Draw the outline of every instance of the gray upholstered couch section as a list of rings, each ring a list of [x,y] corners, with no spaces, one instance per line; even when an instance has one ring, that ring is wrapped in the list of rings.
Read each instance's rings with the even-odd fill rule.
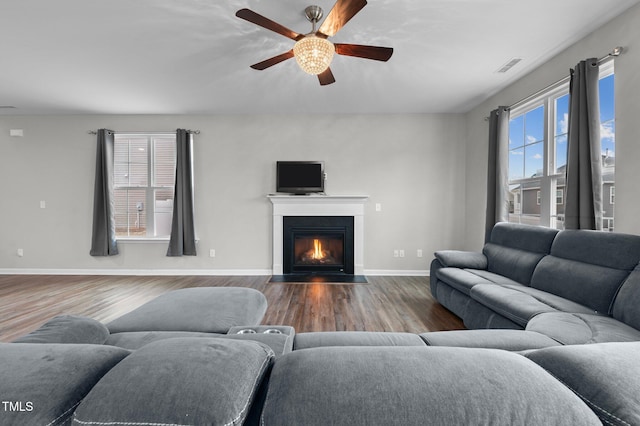
[[[465,330],[417,334],[389,332],[332,332],[296,333],[291,327],[250,324],[230,326],[225,333],[210,332],[209,321],[199,330],[194,316],[179,316],[189,330],[147,330],[150,318],[139,315],[143,312],[160,315],[162,310],[140,307],[135,314],[142,320],[138,331],[131,316],[127,318],[129,330],[107,335],[102,325],[94,320],[72,316],[56,317],[20,340],[32,343],[0,343],[0,394],[3,400],[0,410],[0,424],[41,425],[155,424],[284,425],[449,425],[453,424],[530,425],[619,425],[640,424],[640,342],[577,344],[589,337],[575,330],[597,323],[607,339],[632,339],[637,319],[636,293],[625,286],[640,283],[632,273],[620,287],[629,298],[611,305],[611,314],[550,311],[535,316],[527,323],[542,330]],[[489,264],[485,254],[464,254],[478,266]],[[565,337],[550,334],[546,327],[564,330]],[[179,293],[178,304],[190,303]],[[169,293],[161,304],[171,306]],[[211,319],[206,307],[202,306],[204,317]],[[243,304],[236,304],[234,309],[243,310]],[[92,344],[78,344],[83,338]],[[201,291],[191,295],[200,299]],[[247,316],[255,320],[255,312]]]
[[[640,316],[637,303],[640,299],[640,236],[592,231],[556,230],[541,227],[506,223],[498,223],[493,229],[490,240],[480,253],[447,250],[435,253],[435,259],[431,262],[430,282],[432,294],[443,305],[462,318],[468,328],[524,329],[541,333],[563,344],[569,344],[640,340]]]
[[[522,356],[499,350],[439,347],[383,347],[365,346],[357,347],[334,346],[296,350],[279,359],[275,364],[271,376],[262,415],[264,425],[436,425],[473,424],[500,425],[528,424],[535,425],[595,425],[600,423],[595,415],[581,399],[540,367]]]
[[[20,337],[13,342],[16,343],[67,343],[90,344],[102,344],[106,342],[110,335],[108,328],[103,324],[93,319],[76,315],[59,315],[49,320],[33,332]]]
[[[159,341],[146,345],[122,361],[107,373],[92,389],[75,411],[73,423],[80,425],[238,425],[243,424],[249,413],[264,376],[269,371],[275,355],[269,347],[256,342],[230,340],[215,338],[173,338]]]
[[[43,343],[39,344],[28,343],[0,343],[0,409],[0,425],[63,425],[70,424],[71,418],[77,406],[107,372],[130,354],[128,350],[104,345]]]

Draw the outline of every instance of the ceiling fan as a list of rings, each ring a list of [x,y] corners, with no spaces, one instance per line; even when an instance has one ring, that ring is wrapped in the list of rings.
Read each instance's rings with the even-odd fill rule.
[[[336,82],[329,65],[335,52],[340,55],[350,56],[381,61],[387,61],[393,54],[393,48],[329,42],[328,38],[333,36],[354,16],[367,4],[367,0],[337,0],[327,17],[317,31],[316,24],[323,18],[323,10],[318,6],[310,6],[305,9],[305,15],[312,24],[312,31],[307,34],[299,34],[247,8],[237,11],[236,16],[296,41],[294,47],[289,51],[250,66],[257,70],[263,70],[290,58],[295,57],[300,67],[309,74],[317,75],[321,85],[327,85]]]

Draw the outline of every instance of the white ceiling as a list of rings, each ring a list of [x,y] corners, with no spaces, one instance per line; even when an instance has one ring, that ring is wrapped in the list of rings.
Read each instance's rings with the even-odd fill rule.
[[[0,106],[16,106],[15,110],[0,108],[0,115],[21,114],[213,114],[236,113],[384,113],[465,112],[640,0],[372,0],[331,41],[394,47],[394,56],[386,63],[336,55],[331,67],[337,83],[322,88],[315,77],[303,73],[292,59],[260,72],[248,66],[291,49],[294,41],[235,17],[236,10],[247,7],[301,34],[312,29],[303,12],[308,4],[319,4],[327,15],[335,0],[2,0],[0,7]],[[524,60],[504,75],[496,71],[515,56]]]

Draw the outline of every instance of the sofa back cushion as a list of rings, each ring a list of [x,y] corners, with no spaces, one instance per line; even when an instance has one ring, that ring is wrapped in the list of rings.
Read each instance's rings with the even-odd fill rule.
[[[26,335],[20,337],[13,342],[16,343],[61,343],[84,344],[103,344],[109,336],[109,331],[105,325],[94,319],[86,317],[74,315],[61,315],[52,318],[37,329]]]
[[[243,325],[255,325],[260,323],[266,311],[267,305],[266,297],[256,289],[237,287],[195,287],[175,290],[163,294],[107,324],[108,329],[112,333],[144,331],[184,331],[218,333],[226,333],[232,326]]]
[[[140,348],[108,372],[93,388],[78,407],[74,416],[74,424],[83,425],[242,425],[247,418],[263,378],[268,371],[274,358],[274,353],[269,347],[257,342],[195,337],[191,338],[171,338],[154,342]]]
[[[621,287],[614,301],[612,314],[614,318],[640,331],[640,264],[630,274]]]
[[[295,425],[314,426],[337,425],[449,425],[482,424],[590,425],[601,424],[584,402],[540,367],[520,355],[500,350],[440,347],[324,347],[296,350],[279,358],[273,367],[263,411],[261,425]]]
[[[640,260],[640,236],[584,230],[564,230],[557,235],[552,245],[550,255],[541,260],[535,269],[531,281],[532,287],[554,294],[581,304],[603,314],[610,314],[616,294],[624,281]]]
[[[543,227],[508,223],[498,223],[493,228],[490,240],[483,248],[483,253],[487,258],[487,270],[505,276],[522,284],[529,285],[534,270],[539,261],[548,254],[558,230]]]
[[[0,407],[0,425],[50,425],[55,426],[70,425],[74,409],[102,377],[131,353],[127,350],[103,345],[77,344],[62,344],[0,343],[0,397],[4,403]]]

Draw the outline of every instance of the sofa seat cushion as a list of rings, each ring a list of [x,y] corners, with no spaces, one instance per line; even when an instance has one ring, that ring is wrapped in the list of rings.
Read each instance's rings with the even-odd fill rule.
[[[557,312],[538,315],[527,324],[526,330],[544,334],[565,345],[611,342],[619,342],[640,341],[640,331],[610,317],[596,314],[589,314]]]
[[[196,424],[241,425],[248,416],[252,403],[264,376],[272,362],[274,355],[270,348],[257,342],[239,341],[217,338],[174,338],[154,342],[142,347],[123,361],[102,378],[77,408],[74,419],[77,424],[114,425],[147,425]]]
[[[480,329],[478,330],[461,330],[430,332],[420,334],[420,337],[430,346],[444,346],[478,348],[489,348],[513,351],[521,351],[559,345],[558,342],[545,335],[536,332],[520,330],[488,329]]]
[[[556,310],[547,304],[542,302],[527,294],[517,290],[500,286],[482,284],[474,287],[471,291],[470,296],[479,303],[519,325],[525,327],[531,318],[543,312],[555,312]]]
[[[150,343],[160,340],[183,337],[205,337],[209,338],[213,337],[222,336],[225,334],[208,333],[171,331],[170,331],[141,331],[137,332],[128,332],[114,333],[110,335],[104,344],[115,346],[132,350],[136,350]]]
[[[72,315],[60,315],[49,320],[40,327],[32,332],[15,340],[14,343],[64,343],[87,344],[103,344],[109,336],[109,331],[105,325],[98,321],[87,317]]]
[[[483,270],[471,269],[463,269],[447,267],[440,269],[436,272],[438,279],[457,290],[466,295],[470,295],[471,288],[479,284],[519,285],[519,283],[503,276]]]
[[[220,338],[224,339],[252,341],[260,342],[270,347],[276,355],[281,355],[293,350],[293,335],[285,334],[266,334],[262,333],[250,334],[225,334],[209,333],[187,332],[151,332],[134,332],[114,333],[107,339],[106,344],[132,350],[136,350],[146,345],[156,341],[174,338],[194,337],[205,338]]]
[[[548,348],[530,352],[526,356],[544,368],[581,397],[606,425],[640,425],[640,361],[640,342],[631,343],[608,343],[589,345],[567,346]]]
[[[504,286],[507,288],[515,290],[526,294],[558,311],[574,313],[595,314],[596,312],[591,309],[591,308],[561,297],[554,294],[550,293],[530,287],[516,286]]]
[[[266,311],[267,303],[265,296],[255,289],[234,287],[202,287],[181,289],[169,292],[160,296],[107,324],[111,333],[138,331],[187,331],[217,333],[226,333],[230,327],[238,325],[255,325],[261,321]]]
[[[269,386],[262,414],[262,426],[315,425],[440,425],[473,424],[509,425],[518,424],[557,425],[577,424],[584,425],[601,424],[594,413],[573,393],[536,364],[517,354],[500,350],[438,347],[323,347],[290,352],[276,361],[270,377]]]
[[[410,333],[394,332],[371,332],[343,331],[341,332],[312,332],[298,333],[295,338],[294,346],[295,350],[328,346],[425,346],[424,342],[418,335]]]
[[[65,425],[70,424],[72,414],[75,408],[100,379],[112,368],[129,355],[130,351],[124,349],[100,345],[54,344],[0,343],[0,395],[2,400],[16,405],[13,411],[9,405],[0,408],[0,425]]]

